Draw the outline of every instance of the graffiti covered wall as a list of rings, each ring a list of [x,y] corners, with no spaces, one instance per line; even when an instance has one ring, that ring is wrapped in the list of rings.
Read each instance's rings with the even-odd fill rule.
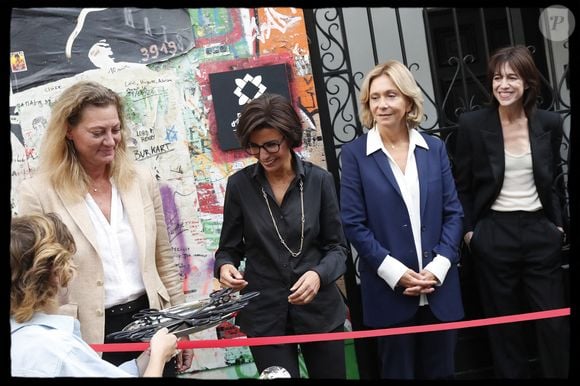
[[[228,130],[218,126],[214,108],[216,97],[211,91],[212,74],[231,72],[232,88],[220,87],[224,96],[238,102],[237,108],[269,87],[266,74],[262,78],[261,69],[283,65],[288,93],[304,120],[304,143],[298,153],[325,168],[325,163],[303,13],[296,8],[247,8],[153,9],[121,8],[40,8],[36,9],[14,9],[11,27],[11,93],[10,97],[12,162],[11,208],[13,214],[18,214],[18,203],[15,196],[19,183],[33,174],[38,166],[38,148],[53,102],[63,90],[77,81],[88,79],[100,82],[119,93],[124,99],[128,126],[131,132],[130,145],[136,161],[148,165],[155,173],[159,182],[175,263],[179,266],[188,300],[204,299],[218,285],[213,278],[213,255],[218,243],[221,228],[223,199],[227,177],[237,170],[256,161],[239,149],[224,149],[218,140],[218,130]],[[196,350],[192,371],[221,367],[250,360],[249,349],[241,348]],[[239,331],[228,332],[222,327],[192,335],[191,339],[213,339],[234,334],[244,337]],[[24,31],[26,25],[35,25],[35,30],[42,30],[42,39],[29,39]]]

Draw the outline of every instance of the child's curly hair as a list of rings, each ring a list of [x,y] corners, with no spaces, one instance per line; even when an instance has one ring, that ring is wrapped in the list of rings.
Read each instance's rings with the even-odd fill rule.
[[[74,239],[66,226],[55,213],[26,215],[12,217],[11,222],[10,253],[11,278],[10,315],[18,322],[23,322],[29,320],[35,312],[40,310],[50,302],[55,300],[60,287],[66,287],[72,278],[76,269],[72,257],[76,250]]]

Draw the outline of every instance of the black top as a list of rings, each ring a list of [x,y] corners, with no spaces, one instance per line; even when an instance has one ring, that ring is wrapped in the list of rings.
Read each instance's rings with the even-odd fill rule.
[[[229,177],[225,195],[223,223],[218,250],[215,255],[214,275],[218,279],[220,266],[229,262],[238,268],[242,259],[246,258],[244,278],[249,284],[240,292],[260,291],[260,296],[253,299],[236,317],[236,322],[247,336],[265,336],[284,335],[292,332],[299,334],[331,331],[345,322],[346,308],[335,282],[346,270],[347,251],[340,218],[339,207],[332,175],[327,171],[307,161],[301,160],[292,151],[293,165],[296,175],[283,198],[281,207],[277,205],[262,166],[258,163],[248,166]],[[305,305],[292,305],[287,301],[292,285],[308,270],[316,271],[320,277],[321,288],[312,302]],[[261,189],[266,192],[271,210],[281,236],[293,252],[299,251],[301,231],[301,197],[299,185],[299,179],[303,180],[305,221],[303,250],[300,255],[294,258],[281,242],[276,232]]]

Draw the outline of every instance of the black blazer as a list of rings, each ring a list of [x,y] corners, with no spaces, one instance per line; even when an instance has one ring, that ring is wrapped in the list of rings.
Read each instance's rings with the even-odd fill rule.
[[[466,113],[460,115],[454,164],[458,194],[464,210],[464,233],[472,231],[477,221],[487,213],[499,194],[503,183],[505,168],[504,144],[499,115],[497,108],[486,108]],[[543,110],[536,110],[528,120],[530,144],[531,148],[534,178],[539,197],[547,218],[558,226],[563,226],[560,199],[563,195],[562,187],[555,180],[560,171],[560,147],[562,139],[562,120],[559,114]]]

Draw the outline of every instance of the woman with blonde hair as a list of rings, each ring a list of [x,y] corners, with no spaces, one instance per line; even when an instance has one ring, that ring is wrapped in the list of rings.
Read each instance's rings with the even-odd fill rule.
[[[128,131],[125,123],[122,100],[116,92],[96,82],[81,81],[64,90],[52,107],[51,115],[40,149],[40,171],[33,178],[25,180],[19,185],[18,214],[54,212],[60,215],[74,237],[77,249],[74,259],[79,268],[77,278],[70,283],[70,302],[61,307],[60,311],[80,319],[83,338],[90,343],[119,342],[104,338],[109,334],[120,330],[133,321],[132,315],[144,308],[162,309],[182,303],[185,299],[179,270],[174,261],[167,231],[159,187],[150,170],[133,162],[127,148]],[[117,364],[134,357],[137,353],[103,353],[103,358]],[[191,363],[192,350],[185,350],[177,359],[177,371],[187,370]],[[168,375],[175,371],[168,366]]]
[[[445,145],[439,138],[419,132],[417,128],[423,118],[423,100],[421,92],[409,70],[401,62],[390,60],[373,68],[364,78],[360,94],[362,124],[369,129],[367,133],[342,147],[341,204],[341,216],[347,238],[358,252],[364,325],[373,328],[399,327],[455,321],[464,317],[457,265],[459,260],[458,249],[461,239],[462,220],[463,212],[457,196]],[[454,374],[454,357],[456,331],[445,331],[377,337],[377,344],[381,378],[400,379],[431,379],[452,378]]]

